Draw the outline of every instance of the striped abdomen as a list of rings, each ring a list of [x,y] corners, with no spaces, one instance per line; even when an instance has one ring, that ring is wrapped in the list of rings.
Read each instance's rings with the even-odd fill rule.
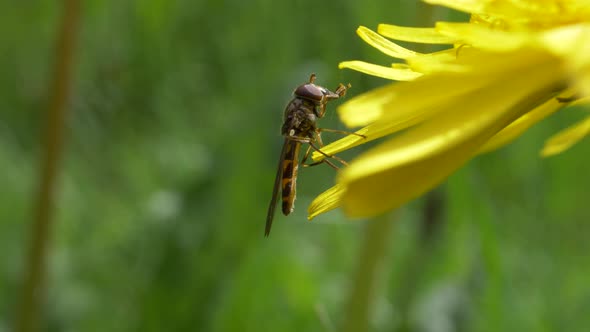
[[[296,182],[298,171],[298,158],[301,145],[299,142],[291,141],[288,140],[285,142],[286,148],[282,165],[282,211],[284,215],[288,215],[294,210],[294,203],[296,196]]]

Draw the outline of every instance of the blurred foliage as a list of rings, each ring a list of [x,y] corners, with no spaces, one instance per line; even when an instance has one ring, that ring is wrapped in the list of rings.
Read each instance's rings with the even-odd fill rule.
[[[66,159],[62,165],[57,224],[53,235],[44,331],[336,331],[343,312],[364,221],[350,221],[337,211],[306,222],[306,204],[334,181],[334,171],[324,166],[301,171],[296,212],[287,219],[278,215],[270,239],[263,239],[263,226],[282,140],[279,131],[282,111],[293,89],[316,71],[319,84],[334,88],[339,82],[352,82],[351,97],[385,82],[379,79],[336,69],[338,61],[356,59],[385,64],[390,61],[355,37],[356,26],[374,27],[381,22],[415,26],[420,6],[413,1],[341,1],[333,3],[297,0],[279,3],[268,0],[241,1],[85,0],[74,87],[69,115]],[[424,200],[419,200],[400,211],[383,265],[370,321],[373,331],[587,331],[590,327],[590,240],[590,212],[585,207],[590,191],[583,167],[590,164],[590,145],[584,142],[562,155],[544,160],[536,157],[545,137],[584,115],[585,109],[570,109],[535,127],[508,148],[480,157],[450,178],[440,190],[444,205],[437,218],[439,232],[433,237],[420,237]],[[0,249],[3,254],[0,276],[0,331],[9,331],[14,320],[33,197],[37,185],[40,136],[59,11],[54,0],[1,1],[0,51]],[[332,104],[322,126],[341,129]],[[466,18],[438,9],[432,19],[445,20]]]

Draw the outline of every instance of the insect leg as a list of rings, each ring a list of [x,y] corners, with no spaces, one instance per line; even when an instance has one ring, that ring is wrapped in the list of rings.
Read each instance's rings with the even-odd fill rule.
[[[315,106],[319,108],[318,117],[321,118],[323,117],[326,111],[326,104],[324,103],[318,106]]]
[[[336,92],[331,92],[325,96],[327,100],[332,100],[337,99],[341,97],[345,96],[347,89],[351,87],[350,83],[346,86],[343,84],[341,82],[335,91]]]
[[[350,83],[346,86],[341,83],[340,83],[338,87],[335,92],[337,94],[341,97],[343,97],[346,93],[347,89],[351,88],[351,84]]]
[[[334,159],[340,162],[343,166],[348,166],[348,163],[344,160],[334,155],[329,155],[323,152],[320,148],[315,145],[311,139],[307,138],[301,138],[290,137],[286,138],[300,143],[305,143],[309,144],[309,146],[319,153],[323,155],[325,158],[329,158]],[[320,163],[324,162],[328,164],[330,166],[335,169],[339,168],[332,163],[332,162],[327,159],[323,159],[322,161],[311,163],[313,164],[303,165],[303,167],[305,167],[314,166]],[[306,151],[306,155],[308,154]]]
[[[302,159],[300,164],[304,166],[302,167],[308,167],[313,165],[306,165],[305,163],[307,160],[311,151],[311,146],[308,146],[308,147],[304,156]]]
[[[322,162],[323,164],[323,159],[322,161],[314,162],[310,164],[305,164],[309,156],[312,149],[311,145],[309,145],[307,150],[302,160],[301,161],[301,165],[304,167],[309,167],[321,164]]]
[[[334,169],[339,169],[333,163],[326,159],[310,164],[303,164],[309,156],[311,149],[313,149],[324,155],[327,158],[333,158],[339,161],[345,165],[347,165],[347,163],[337,157],[327,155],[312,143],[312,139],[308,138],[291,137],[287,137],[287,139],[298,142],[304,144],[309,144],[308,150],[307,150],[305,155],[301,163],[304,167],[308,167],[317,165],[321,163],[326,163]]]
[[[325,153],[318,147],[312,142],[310,141],[308,145],[316,151],[323,155],[327,158],[332,158],[337,160],[341,163],[346,166],[348,165],[345,161],[338,157],[328,155]],[[310,164],[310,166],[319,164],[320,163],[325,163],[329,165],[331,167],[337,170],[338,169],[340,169],[335,165],[328,159],[322,159],[324,160],[320,161]]]
[[[314,132],[316,136],[316,140],[318,141],[320,148],[324,146],[323,141],[322,143],[321,133],[322,129],[321,128],[317,128],[315,132]],[[327,158],[332,158],[339,161],[341,164],[346,166],[348,165],[347,162],[340,158],[334,155],[330,156]],[[317,151],[319,152],[325,156],[329,156],[326,154],[322,152],[324,151],[319,150]],[[329,131],[331,130],[326,130]]]
[[[316,137],[316,139],[320,147],[320,148],[324,146],[324,144],[321,137],[321,130],[318,130],[316,127],[316,131],[315,129],[314,133]]]
[[[318,133],[319,132],[323,131],[337,133],[344,135],[353,135],[358,136],[365,139],[368,138],[364,135],[353,132],[346,131],[340,130],[331,129],[323,128],[317,128]]]
[[[322,159],[321,161],[314,162],[310,164],[305,164],[309,156],[312,149],[312,147],[310,144],[301,162],[302,167],[309,167],[318,165],[324,163],[326,163],[333,168],[338,169],[338,167],[337,167],[331,163],[327,162],[327,160],[326,159]],[[334,158],[333,156],[330,158]]]

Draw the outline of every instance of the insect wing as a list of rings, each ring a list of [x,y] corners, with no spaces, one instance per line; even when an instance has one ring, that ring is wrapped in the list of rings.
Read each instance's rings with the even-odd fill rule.
[[[275,209],[279,193],[281,186],[282,172],[283,162],[286,150],[289,143],[287,139],[285,139],[282,148],[278,164],[272,195],[267,214],[265,229],[265,236],[269,236],[275,212]]]

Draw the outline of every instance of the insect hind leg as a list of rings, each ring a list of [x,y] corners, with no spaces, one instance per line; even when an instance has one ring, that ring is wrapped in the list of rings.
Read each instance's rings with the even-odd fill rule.
[[[328,159],[334,159],[341,163],[343,165],[348,167],[348,163],[341,158],[340,158],[336,156],[331,156],[327,154],[326,154],[314,144],[310,142],[309,146],[303,159],[301,163],[302,167],[309,167],[325,163],[334,169],[338,170],[340,168],[337,166],[331,161]],[[305,164],[309,155],[311,151],[311,149],[313,149],[318,152],[324,155],[325,159],[309,164]]]
[[[322,163],[326,163],[331,167],[335,169],[340,169],[335,164],[327,159],[335,159],[343,165],[348,167],[348,163],[340,157],[333,155],[329,155],[324,152],[318,147],[314,143],[311,139],[307,138],[301,138],[289,137],[289,139],[296,141],[300,143],[304,143],[309,144],[309,146],[301,162],[302,167],[308,167],[318,165]],[[312,149],[323,155],[326,159],[316,162],[309,164],[305,164],[309,156]]]
[[[305,163],[307,160],[309,156],[312,149],[312,147],[310,144],[303,158],[300,163],[304,168],[318,165],[324,163],[337,170],[338,169],[340,169],[338,167],[328,160],[326,159],[308,164]]]
[[[317,132],[329,132],[336,133],[344,135],[354,135],[364,139],[368,138],[367,137],[367,136],[353,132],[348,131],[340,130],[325,128],[317,128]]]
[[[330,158],[328,159],[324,159],[316,163],[326,162],[333,167],[334,167],[333,163],[331,163],[329,159],[334,159],[341,163],[342,165],[347,166],[348,166],[348,163],[346,161],[339,157],[335,155],[329,155],[324,152],[319,148],[314,145],[314,144],[310,142],[310,147],[311,147],[316,151],[321,154],[326,158]]]

